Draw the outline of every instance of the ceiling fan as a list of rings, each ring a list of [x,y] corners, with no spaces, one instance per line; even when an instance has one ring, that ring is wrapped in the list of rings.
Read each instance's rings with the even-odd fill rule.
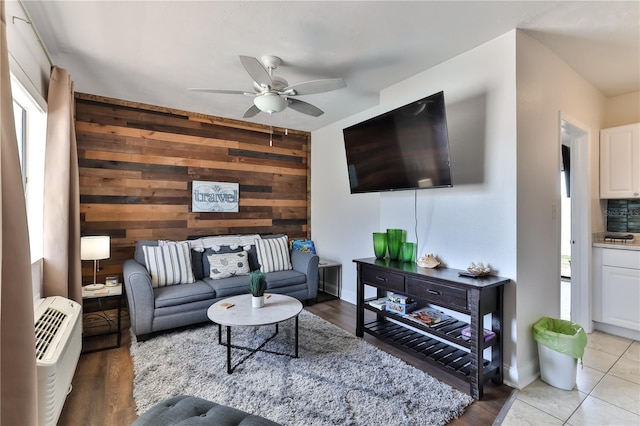
[[[254,81],[253,85],[255,93],[243,91],[210,89],[206,88],[192,88],[188,90],[212,93],[227,94],[238,94],[253,97],[254,105],[249,108],[242,117],[250,118],[262,111],[271,114],[280,112],[289,107],[294,110],[317,118],[325,112],[311,104],[295,98],[296,96],[322,93],[346,87],[346,84],[342,78],[316,80],[290,85],[282,78],[273,75],[273,71],[281,64],[281,58],[274,56],[263,56],[261,61],[254,57],[240,55],[240,61],[247,72]]]

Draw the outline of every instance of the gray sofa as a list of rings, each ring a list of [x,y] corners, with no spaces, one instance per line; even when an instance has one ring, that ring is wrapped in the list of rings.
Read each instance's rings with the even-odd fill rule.
[[[145,340],[152,333],[209,321],[206,311],[213,303],[227,297],[248,293],[249,275],[241,275],[218,279],[211,279],[207,270],[208,263],[205,259],[204,274],[196,274],[203,267],[196,259],[198,253],[192,250],[194,275],[198,278],[195,282],[156,288],[152,287],[152,278],[145,265],[143,246],[158,246],[158,241],[138,241],[133,259],[126,260],[123,265],[123,275],[132,331],[139,341]],[[290,252],[292,269],[266,273],[267,292],[289,295],[304,302],[316,300],[318,287],[318,256],[304,251],[294,250]],[[252,270],[260,267],[255,257],[255,246],[248,252]]]

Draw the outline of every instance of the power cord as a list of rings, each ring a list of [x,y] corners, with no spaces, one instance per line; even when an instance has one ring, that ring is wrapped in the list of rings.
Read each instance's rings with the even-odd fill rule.
[[[418,190],[414,189],[414,231],[416,242],[416,257],[418,257],[418,255],[417,251],[419,248],[418,229],[417,208],[417,191]]]

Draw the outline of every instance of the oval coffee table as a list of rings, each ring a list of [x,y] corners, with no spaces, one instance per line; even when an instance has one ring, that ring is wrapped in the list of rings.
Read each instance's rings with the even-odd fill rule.
[[[223,299],[213,304],[207,311],[208,318],[213,322],[218,324],[219,344],[223,345],[222,338],[222,326],[226,326],[226,340],[225,344],[227,351],[227,371],[230,375],[235,368],[256,352],[260,351],[298,358],[298,316],[303,307],[300,301],[290,296],[275,294],[266,295],[264,306],[260,308],[252,308],[252,295],[246,294]],[[231,344],[231,327],[240,326],[263,326],[275,324],[275,332],[256,348],[248,348]],[[295,317],[295,340],[294,354],[288,354],[262,349],[266,344],[278,334],[278,323],[291,319]],[[251,352],[233,367],[231,363],[231,348],[247,350]]]

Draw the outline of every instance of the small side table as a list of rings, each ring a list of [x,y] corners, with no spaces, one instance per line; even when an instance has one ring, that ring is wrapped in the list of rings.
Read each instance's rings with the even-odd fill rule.
[[[341,293],[342,275],[342,264],[338,262],[330,260],[324,259],[320,259],[318,266],[322,283],[322,291],[325,292],[325,275],[328,269],[331,273],[331,274],[335,273],[337,278],[336,281],[337,294],[332,294],[339,298]]]
[[[103,312],[105,317],[105,320],[109,322],[109,332],[96,334],[88,336],[83,336],[83,340],[95,337],[116,334],[116,345],[102,347],[85,351],[83,353],[93,352],[108,349],[118,348],[121,344],[121,318],[123,291],[123,286],[120,282],[117,286],[106,286],[101,289],[92,291],[83,287],[82,291],[83,307],[83,314],[88,313]],[[115,331],[111,331],[111,319],[107,318],[104,312],[109,309],[114,309],[114,304],[117,311],[117,326]]]

